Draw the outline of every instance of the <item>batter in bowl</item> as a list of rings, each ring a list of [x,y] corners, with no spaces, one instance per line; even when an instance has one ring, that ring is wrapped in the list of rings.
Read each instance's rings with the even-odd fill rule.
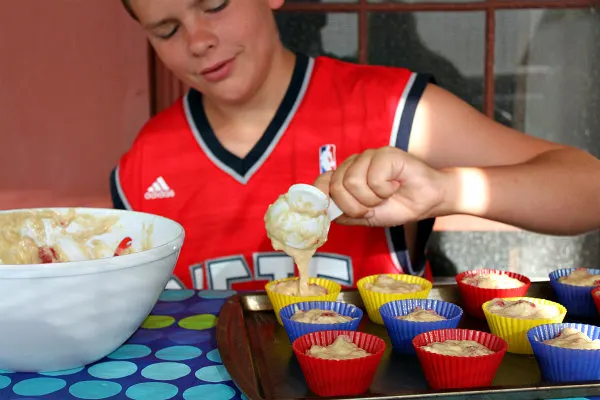
[[[379,275],[373,283],[365,283],[365,289],[375,292],[386,293],[394,293],[403,294],[422,291],[423,289],[422,285],[408,283],[397,280],[387,275]]]
[[[342,323],[347,322],[352,320],[352,317],[342,315],[334,311],[328,310],[315,309],[311,309],[306,311],[298,310],[294,313],[290,319],[297,322],[316,324],[329,324]]]
[[[529,319],[542,319],[557,317],[560,313],[558,308],[551,305],[536,304],[532,302],[523,299],[517,300],[494,299],[488,306],[487,310],[491,313],[501,316],[510,318]]]
[[[447,340],[442,342],[433,342],[421,347],[424,350],[433,353],[450,356],[459,356],[464,357],[489,355],[495,353],[485,346],[475,341],[469,340]]]
[[[468,276],[464,278],[461,282],[467,284],[475,286],[480,288],[497,289],[508,289],[517,288],[523,286],[525,283],[517,279],[511,277],[505,274],[493,273],[489,273],[485,274],[477,274],[472,276]]]
[[[333,360],[343,360],[361,358],[371,355],[372,354],[360,348],[355,344],[352,341],[347,335],[339,335],[331,345],[325,346],[314,345],[305,353],[308,355],[317,358]]]
[[[567,276],[560,277],[558,280],[561,283],[576,286],[589,286],[591,287],[597,285],[600,280],[600,275],[592,274],[585,268],[577,268]]]
[[[20,265],[25,264],[41,264],[65,262],[84,259],[89,260],[112,256],[129,254],[134,251],[131,245],[131,240],[124,240],[118,247],[111,247],[102,241],[94,238],[108,232],[120,221],[118,216],[101,217],[83,213],[78,213],[72,209],[65,213],[58,213],[51,210],[44,210],[18,211],[0,214],[0,264]],[[142,244],[142,249],[151,248],[150,238],[152,233],[152,226]],[[78,229],[69,229],[75,225]],[[66,242],[67,247],[63,246]]]
[[[408,314],[403,316],[399,316],[395,317],[397,319],[418,322],[431,322],[444,320],[448,319],[438,314],[432,310],[424,309],[420,307],[416,307],[412,312]]]
[[[559,335],[552,339],[546,340],[543,343],[554,346],[563,348],[585,350],[600,350],[600,340],[597,339],[593,340],[583,333],[573,328],[564,328]]]

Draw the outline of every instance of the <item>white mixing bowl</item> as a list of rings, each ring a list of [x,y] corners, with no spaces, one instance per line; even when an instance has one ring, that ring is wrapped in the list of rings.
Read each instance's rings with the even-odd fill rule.
[[[122,345],[139,327],[151,311],[171,276],[184,240],[184,228],[179,224],[166,218],[144,213],[107,209],[75,208],[76,212],[101,216],[119,215],[119,224],[109,233],[101,236],[104,242],[116,246],[126,236],[132,237],[135,248],[141,244],[145,228],[153,224],[151,239],[152,248],[132,254],[93,260],[49,264],[17,265],[0,265],[0,369],[27,372],[54,371],[79,367],[101,359]],[[50,210],[66,212],[70,209],[55,208]],[[9,210],[2,213],[33,210]]]

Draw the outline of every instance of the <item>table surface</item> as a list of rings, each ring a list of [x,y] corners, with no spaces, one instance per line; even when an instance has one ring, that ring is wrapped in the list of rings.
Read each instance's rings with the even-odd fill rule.
[[[236,292],[228,291],[165,290],[150,315],[139,330],[121,347],[103,359],[85,367],[69,370],[44,373],[17,373],[0,370],[0,400],[24,399],[127,399],[160,400],[174,399],[195,400],[247,400],[234,383],[222,363],[216,343],[216,325],[219,312],[228,297]]]

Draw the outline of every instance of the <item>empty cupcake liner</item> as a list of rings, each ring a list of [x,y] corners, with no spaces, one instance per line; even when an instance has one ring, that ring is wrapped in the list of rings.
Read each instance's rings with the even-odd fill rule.
[[[525,296],[531,284],[530,279],[523,275],[514,272],[501,270],[489,269],[477,269],[463,272],[456,276],[457,283],[462,299],[462,305],[467,313],[474,317],[481,319],[486,319],[481,306],[486,302],[495,298],[501,298]],[[464,278],[479,275],[494,274],[492,273],[509,275],[509,277],[517,279],[525,284],[521,287],[509,289],[497,289],[481,288],[461,282]]]
[[[299,279],[295,277],[293,278],[286,278],[270,282],[265,285],[265,289],[274,311],[277,319],[280,325],[283,325],[280,315],[281,309],[287,305],[297,303],[309,301],[335,301],[337,298],[341,290],[341,286],[337,283],[327,279],[321,278],[316,278],[312,277],[308,279],[309,284],[317,284],[327,289],[328,294],[320,296],[294,296],[286,295],[273,291],[273,289],[278,283],[293,280]]]
[[[562,330],[568,327],[576,329],[585,334],[592,339],[600,339],[600,328],[596,326],[577,323],[563,323],[559,324],[549,324],[536,326],[528,331],[527,336],[531,344],[536,359],[540,368],[543,380],[552,383],[587,381],[595,381],[600,380],[600,350],[591,350],[569,349],[554,346],[543,343],[546,340],[552,339],[560,334]]]
[[[291,344],[299,337],[308,333],[326,330],[341,330],[356,331],[363,316],[362,310],[354,305],[341,302],[321,301],[312,301],[290,304],[281,309],[280,316]],[[313,309],[318,309],[336,312],[344,316],[348,316],[353,318],[351,321],[339,323],[319,324],[300,322],[290,319],[298,309],[303,311],[307,311]]]
[[[415,354],[415,349],[412,342],[413,338],[421,333],[434,330],[457,328],[463,314],[463,310],[459,306],[445,301],[429,299],[407,299],[405,300],[398,300],[382,305],[379,310],[393,347],[397,352],[405,354]],[[433,311],[448,319],[439,321],[425,322],[409,321],[398,319],[395,317],[407,315],[417,307]]]
[[[490,386],[504,356],[508,345],[503,339],[489,333],[465,329],[444,329],[421,333],[413,339],[413,344],[428,384],[433,389],[445,389],[468,388]],[[495,353],[481,356],[451,356],[433,353],[423,350],[422,347],[432,342],[442,342],[448,340],[473,340],[487,347]]]
[[[301,336],[293,342],[292,348],[298,360],[308,387],[316,395],[325,397],[332,396],[348,396],[357,395],[368,391],[386,346],[384,341],[379,337],[362,332],[352,331],[342,331],[337,330],[314,332]],[[312,345],[326,346],[332,344],[339,335],[348,336],[356,345],[370,353],[367,357],[345,360],[332,360],[316,358],[305,354]]]
[[[577,268],[565,268],[553,271],[549,275],[550,281],[556,295],[558,302],[564,305],[567,309],[570,316],[591,319],[595,319],[599,317],[599,313],[594,303],[591,293],[592,287],[588,286],[576,286],[562,283],[557,280],[561,277],[566,277]],[[588,269],[591,274],[600,274],[600,269]]]
[[[500,337],[508,343],[508,352],[519,354],[534,354],[527,336],[527,332],[535,326],[554,323],[562,323],[567,311],[561,304],[543,299],[527,297],[516,297],[514,298],[507,298],[504,300],[527,300],[535,304],[556,306],[559,310],[559,315],[552,318],[528,319],[513,318],[497,315],[489,312],[487,308],[491,301],[486,302],[482,307],[491,333]]]
[[[417,292],[403,294],[374,292],[366,289],[365,284],[375,282],[379,275],[373,275],[362,278],[357,283],[357,287],[366,309],[370,320],[374,323],[383,325],[383,320],[378,309],[384,304],[395,300],[412,299],[426,299],[432,287],[432,283],[425,279],[417,276],[402,274],[383,274],[403,282],[411,284],[417,284],[421,285],[423,289]]]

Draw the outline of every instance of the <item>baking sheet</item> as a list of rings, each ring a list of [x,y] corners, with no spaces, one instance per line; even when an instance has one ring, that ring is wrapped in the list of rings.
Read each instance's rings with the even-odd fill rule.
[[[293,353],[284,328],[278,324],[267,296],[263,291],[235,295],[229,298],[221,311],[217,327],[218,345],[223,363],[236,383],[249,399],[318,399],[306,386],[301,369]],[[516,400],[600,396],[600,381],[571,384],[549,384],[541,381],[541,375],[534,356],[507,353],[490,387],[471,389],[459,389],[435,391],[429,389],[416,356],[403,355],[393,352],[385,327],[371,323],[366,312],[358,329],[376,335],[386,340],[387,348],[368,392],[355,398],[360,399],[484,399],[488,400],[503,399]],[[460,297],[456,284],[435,285],[430,293],[429,298],[444,300],[460,305]],[[555,300],[550,282],[532,282],[528,296]],[[459,327],[490,332],[486,322],[470,318],[465,312]],[[341,292],[338,299],[364,308],[360,296],[355,289]],[[582,322],[595,324],[599,321],[585,321],[566,318],[564,322]]]

